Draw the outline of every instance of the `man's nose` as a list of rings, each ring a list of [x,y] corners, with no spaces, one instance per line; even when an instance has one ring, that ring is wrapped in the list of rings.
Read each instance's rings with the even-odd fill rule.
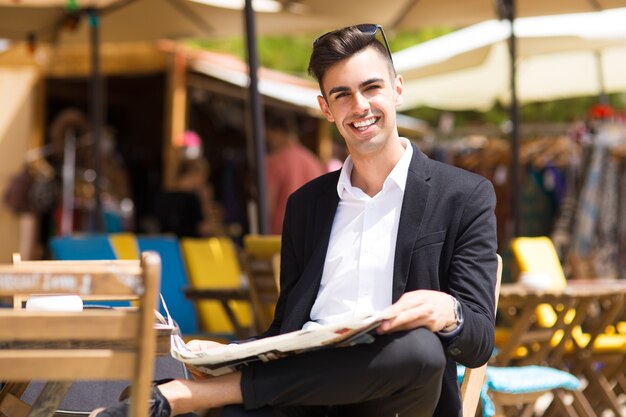
[[[365,96],[360,93],[357,93],[353,95],[352,105],[354,113],[360,114],[369,109],[369,102]]]

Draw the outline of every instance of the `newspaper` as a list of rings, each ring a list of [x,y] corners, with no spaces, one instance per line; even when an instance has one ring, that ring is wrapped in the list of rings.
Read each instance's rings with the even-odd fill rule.
[[[245,342],[238,344],[228,344],[201,351],[190,351],[177,331],[171,333],[171,356],[204,374],[216,376],[232,372],[248,364],[260,361],[265,362],[316,349],[332,347],[344,347],[373,341],[372,331],[384,320],[390,316],[379,313],[304,330],[300,330],[275,336]],[[167,315],[164,319],[165,325],[176,327],[163,301],[164,308]]]

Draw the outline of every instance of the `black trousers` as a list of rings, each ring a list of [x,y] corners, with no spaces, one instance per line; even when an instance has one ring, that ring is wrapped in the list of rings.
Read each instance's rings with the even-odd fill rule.
[[[442,345],[438,337],[427,329],[420,328],[414,330],[378,336],[373,343],[344,348],[324,349],[305,353],[270,362],[256,364],[243,369],[241,386],[244,400],[243,406],[230,406],[223,408],[222,417],[250,416],[381,417],[431,417],[438,402],[446,359]]]

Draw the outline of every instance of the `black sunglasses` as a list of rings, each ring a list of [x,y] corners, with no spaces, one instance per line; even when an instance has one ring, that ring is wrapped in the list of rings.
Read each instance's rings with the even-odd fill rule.
[[[358,29],[361,32],[370,36],[375,37],[377,32],[380,30],[384,43],[387,53],[393,66],[393,60],[389,44],[386,37],[385,33],[381,25],[377,24],[360,24],[351,27]],[[315,47],[319,41],[323,39],[328,36],[337,32],[336,30],[325,33],[314,40],[313,45]]]

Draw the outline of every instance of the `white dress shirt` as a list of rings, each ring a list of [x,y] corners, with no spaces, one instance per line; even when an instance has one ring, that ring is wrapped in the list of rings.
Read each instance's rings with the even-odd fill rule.
[[[408,140],[404,138],[399,138],[405,150],[401,158],[386,179],[380,192],[372,197],[352,185],[350,180],[353,167],[352,159],[349,155],[342,168],[337,186],[337,190],[340,200],[333,223],[319,291],[311,312],[310,321],[303,326],[305,329],[339,320],[363,316],[373,312],[380,311],[391,305],[394,261],[396,242],[401,208],[409,166],[413,151]]]

